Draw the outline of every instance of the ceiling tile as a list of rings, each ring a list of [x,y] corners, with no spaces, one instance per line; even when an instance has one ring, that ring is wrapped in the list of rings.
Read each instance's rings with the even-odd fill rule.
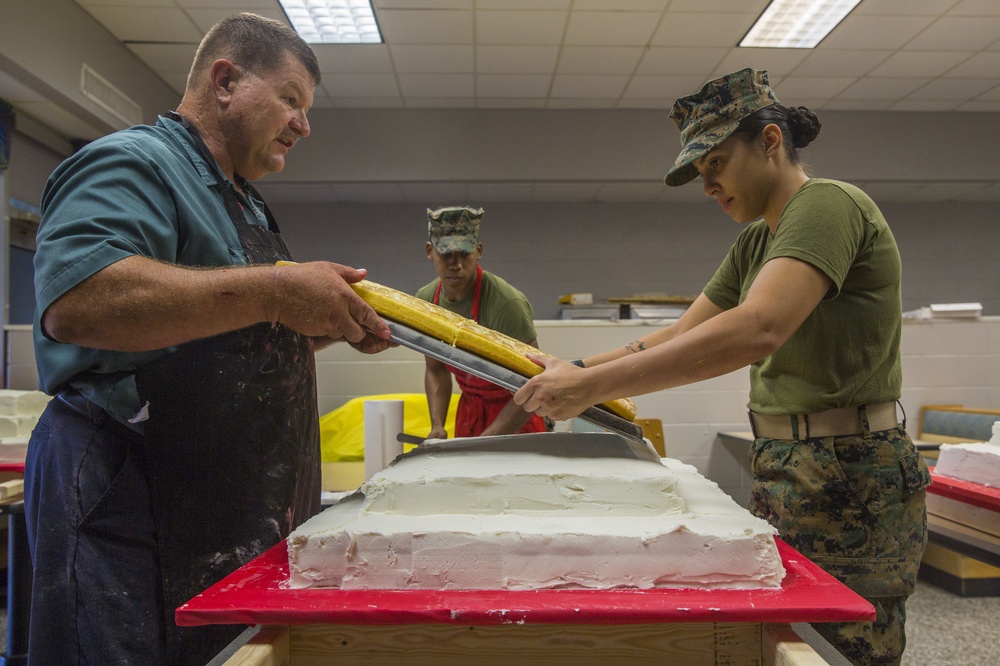
[[[557,46],[501,46],[481,45],[476,47],[476,69],[478,73],[531,74],[550,73],[554,70],[560,50]]]
[[[535,10],[539,11],[552,10],[568,10],[572,3],[572,0],[476,0],[477,9],[482,10]]]
[[[322,85],[331,97],[355,96],[372,97],[392,97],[400,94],[395,74],[334,74],[322,78]]]
[[[996,16],[1000,17],[1000,4],[993,0],[963,0],[949,10],[949,15],[960,16]],[[928,2],[931,0],[924,0]]]
[[[740,12],[752,14],[755,20],[765,10],[771,0],[739,0],[738,4],[732,0],[673,0],[670,5],[670,13],[702,12],[711,14],[728,13],[733,11],[735,5],[739,7]]]
[[[570,17],[565,36],[565,44],[572,45],[636,46],[641,47],[649,43],[652,34],[660,18],[661,13],[618,11],[600,12],[574,11]]]
[[[869,77],[865,77],[850,86],[838,95],[839,100],[894,100],[904,97],[929,81],[927,78],[916,78],[910,79],[904,78],[884,79]]]
[[[798,99],[832,98],[853,84],[857,80],[849,77],[806,77],[790,76],[782,79],[779,86],[774,87],[780,98],[787,103],[799,104]]]
[[[895,50],[905,45],[934,21],[933,17],[925,16],[872,16],[851,14],[820,43],[819,48],[840,49],[870,49],[876,45],[881,49]]]
[[[392,73],[393,64],[390,55],[388,46],[384,44],[317,44],[312,46],[324,76],[330,73],[350,73],[354,74],[377,73]]]
[[[877,78],[900,77],[938,77],[969,57],[969,53],[952,51],[922,51],[906,50],[895,53],[871,71],[870,75]]]
[[[386,43],[394,44],[473,44],[473,15],[472,11],[450,10],[386,10],[379,12],[378,19]]]
[[[995,77],[1000,71],[1000,52],[985,52],[976,54],[964,61],[948,72],[948,76],[953,77],[986,78]]]
[[[543,98],[547,96],[552,77],[548,75],[504,75],[478,74],[476,78],[476,91],[478,96],[494,98],[501,97],[530,98]]]
[[[792,73],[804,59],[810,54],[810,50],[802,49],[746,48],[732,48],[715,68],[715,77],[722,76],[747,67],[767,70],[770,75],[770,79],[773,85],[776,77]]]
[[[886,50],[850,50],[816,49],[809,53],[792,71],[796,76],[823,76],[835,71],[840,76],[860,77],[869,73],[874,68],[891,56],[893,52]]]
[[[753,14],[729,12],[723,14],[669,13],[661,23],[651,41],[652,46],[681,46],[704,47],[720,46],[731,47],[735,46],[752,25],[757,16]]]
[[[955,48],[956,43],[962,44],[966,50],[975,51],[994,43],[1000,34],[1000,17],[945,17],[937,20],[906,45],[906,49],[921,50],[950,50]]]
[[[344,97],[334,97],[332,100],[334,108],[357,108],[362,109],[371,108],[375,109],[386,108],[402,108],[406,106],[402,97],[398,95],[394,97],[358,97],[354,96]]]
[[[476,107],[481,108],[510,109],[511,108],[544,108],[546,103],[545,97],[519,98],[508,97],[498,98],[489,98],[481,96],[477,98]]]
[[[939,15],[942,10],[942,0],[864,0],[852,11],[852,15],[883,15],[896,16]]]
[[[262,10],[273,10],[278,0],[147,0],[150,4],[167,5],[174,3],[185,9],[195,9],[202,8],[208,5],[214,8],[226,9],[230,13],[248,11],[260,14]],[[108,2],[108,4],[125,4],[118,0],[118,2]],[[130,0],[125,0],[130,4]]]
[[[481,44],[530,45],[560,45],[569,13],[564,11],[476,11],[476,40]]]
[[[554,77],[551,91],[552,97],[573,98],[585,98],[589,97],[604,98],[617,98],[622,94],[628,81],[628,77],[624,76],[603,75],[569,75],[559,74]]]
[[[671,107],[674,100],[680,97],[695,93],[704,85],[705,81],[701,78],[678,76],[636,76],[631,79],[624,95],[625,98],[656,98],[669,99]]]
[[[813,104],[802,102],[797,102],[797,104],[816,110],[821,109],[826,110],[849,111],[884,110],[888,110],[891,106],[894,100],[890,99],[884,100],[877,100],[861,97],[858,99],[849,99],[842,96],[826,102],[822,104]]]
[[[942,78],[931,81],[924,86],[914,91],[908,96],[906,100],[939,100],[944,101],[949,100],[955,103],[962,99],[975,97],[993,88],[996,84],[996,80],[984,79],[964,79]]]
[[[154,43],[132,43],[126,46],[153,70],[161,74],[166,73],[183,73],[186,77],[197,48],[197,43],[176,44]]]
[[[440,74],[471,73],[475,71],[473,45],[395,45],[390,47],[390,52],[397,71],[401,73],[433,73]]]
[[[651,47],[646,50],[636,73],[644,75],[689,75],[693,72],[704,72],[704,80],[708,80],[708,76],[715,66],[730,50],[726,47],[700,48],[696,47],[676,48],[670,47]]]
[[[218,21],[234,13],[234,10],[230,8],[198,8],[185,10],[188,15],[198,28],[200,35],[193,43],[197,44],[201,37]],[[254,13],[279,21],[286,24],[290,25],[283,11],[273,4],[267,9],[253,9]]]
[[[382,9],[413,9],[417,10],[430,9],[459,9],[468,10],[473,8],[473,0],[376,0],[375,5],[377,10]]]
[[[635,71],[640,59],[643,55],[644,49],[637,47],[572,46],[567,46],[562,49],[559,59],[558,72],[562,74],[621,74],[630,75]]]
[[[617,108],[628,109],[656,109],[669,110],[672,106],[677,97],[651,97],[631,96],[627,88],[625,95],[616,103]]]
[[[655,12],[661,12],[671,4],[671,0],[575,0],[573,8],[578,11],[614,11]]]
[[[405,96],[417,98],[438,97],[472,97],[474,90],[474,76],[470,74],[407,74],[398,76],[402,92]]]

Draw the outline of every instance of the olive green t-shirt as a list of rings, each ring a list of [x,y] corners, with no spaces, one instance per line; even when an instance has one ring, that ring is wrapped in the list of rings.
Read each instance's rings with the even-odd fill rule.
[[[533,322],[533,311],[530,303],[523,293],[498,276],[484,270],[482,277],[478,323],[484,326],[525,343],[532,343],[537,337]],[[443,308],[467,318],[472,318],[473,295],[460,302],[449,301],[445,298],[443,288],[438,304]],[[424,300],[433,302],[435,292],[440,281],[438,278],[418,290],[415,296]]]
[[[751,365],[750,410],[771,414],[808,414],[834,408],[897,400],[901,395],[902,376],[900,354],[901,316],[901,264],[895,240],[876,204],[863,192],[850,184],[824,179],[811,179],[788,201],[773,236],[763,219],[752,223],[742,232],[703,293],[720,308],[730,309],[743,302],[762,265],[774,257],[793,257],[815,266],[834,282],[829,292],[786,343],[777,352]]]

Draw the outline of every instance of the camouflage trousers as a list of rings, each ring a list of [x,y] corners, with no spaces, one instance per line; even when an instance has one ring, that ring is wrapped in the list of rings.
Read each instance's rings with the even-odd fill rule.
[[[855,665],[899,664],[905,644],[905,601],[915,588],[920,559],[927,541],[924,488],[931,482],[929,472],[903,427],[868,434],[796,440],[756,439],[750,453],[754,482],[749,511],[775,525],[782,539],[875,606],[875,623],[818,623],[813,627]]]

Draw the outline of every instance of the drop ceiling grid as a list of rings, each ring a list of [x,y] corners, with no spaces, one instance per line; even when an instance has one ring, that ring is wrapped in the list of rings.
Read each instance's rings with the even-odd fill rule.
[[[862,108],[867,100],[873,109],[939,110],[943,109],[1000,110],[992,92],[1000,83],[997,74],[1000,57],[1000,4],[992,0],[864,0],[816,51],[733,48],[767,3],[759,0],[376,0],[377,13],[388,44],[367,46],[316,46],[325,72],[330,72],[316,102],[319,106],[497,106],[554,107],[635,108],[675,97],[689,81],[703,81],[748,64],[769,70],[783,88],[821,108]],[[77,0],[175,87],[182,86],[191,49],[208,25],[232,10],[249,9],[280,18],[276,0]],[[158,49],[148,42],[168,42],[172,48]]]

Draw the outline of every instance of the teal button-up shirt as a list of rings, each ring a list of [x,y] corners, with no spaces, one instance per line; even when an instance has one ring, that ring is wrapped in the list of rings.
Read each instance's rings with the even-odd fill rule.
[[[222,198],[215,187],[222,177],[200,154],[192,136],[180,123],[160,116],[155,126],[138,126],[111,134],[90,144],[62,163],[50,176],[43,195],[41,219],[34,262],[36,305],[33,334],[40,389],[52,395],[69,384],[125,424],[140,408],[133,375],[136,369],[171,350],[135,353],[99,350],[55,342],[41,333],[40,316],[50,304],[85,279],[113,263],[135,254],[181,265],[205,267],[247,264],[246,256]],[[258,207],[244,199],[244,213],[250,223],[267,224]]]

